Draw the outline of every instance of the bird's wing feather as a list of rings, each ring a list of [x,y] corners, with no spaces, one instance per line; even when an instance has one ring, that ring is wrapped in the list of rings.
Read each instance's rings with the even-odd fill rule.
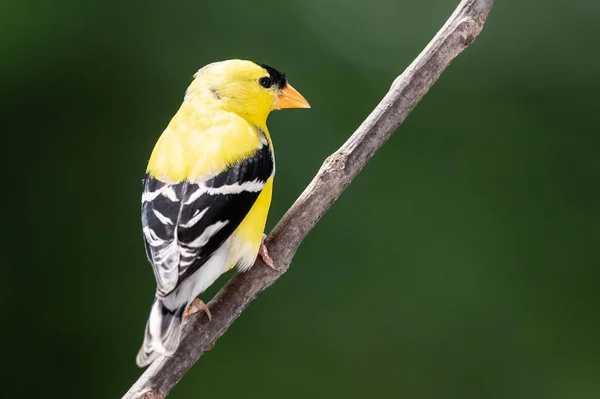
[[[274,173],[274,162],[269,144],[264,144],[251,155],[233,163],[223,171],[211,177],[190,182],[171,183],[162,181],[147,174],[144,183],[144,192],[142,198],[142,221],[147,256],[153,267],[159,294],[164,296],[174,290],[179,284],[203,265],[236,229],[249,212],[269,177]]]

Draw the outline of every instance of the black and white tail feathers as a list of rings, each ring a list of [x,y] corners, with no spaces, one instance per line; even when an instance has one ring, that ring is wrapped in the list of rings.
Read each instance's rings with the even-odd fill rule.
[[[136,362],[139,367],[144,367],[150,364],[157,358],[164,355],[168,356],[173,354],[179,345],[183,313],[187,304],[185,302],[181,307],[174,309],[169,309],[162,299],[156,298],[153,304],[148,321],[146,326],[143,344],[136,358]]]

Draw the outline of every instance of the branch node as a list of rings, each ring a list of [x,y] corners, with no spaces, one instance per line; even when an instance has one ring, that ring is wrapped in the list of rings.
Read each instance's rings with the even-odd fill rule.
[[[322,172],[326,172],[333,175],[336,179],[340,176],[344,175],[344,173],[348,159],[348,155],[346,151],[337,151],[326,158]],[[321,177],[325,177],[324,173],[320,173]]]
[[[467,17],[462,20],[457,27],[457,30],[460,32],[462,40],[461,43],[466,47],[473,43],[483,28],[483,26],[487,18],[487,12],[483,12],[473,17]]]

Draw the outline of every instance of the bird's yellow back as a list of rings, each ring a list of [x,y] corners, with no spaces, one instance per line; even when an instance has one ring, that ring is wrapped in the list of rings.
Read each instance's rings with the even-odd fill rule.
[[[270,139],[266,125],[267,116],[274,108],[274,98],[271,92],[260,87],[256,82],[267,73],[264,68],[250,61],[230,60],[230,61],[211,64],[203,68],[195,74],[195,78],[187,90],[184,102],[159,139],[150,158],[147,171],[151,176],[170,181],[194,180],[207,175],[218,173],[233,163],[244,158],[262,146],[263,131],[271,147]]]
[[[270,138],[266,126],[260,127],[254,126],[238,115],[218,107],[206,106],[200,109],[185,101],[159,139],[153,151],[149,161],[147,171],[151,176],[168,181],[192,181],[208,175],[217,174],[233,163],[242,160],[262,146],[261,139],[261,130],[270,142]]]

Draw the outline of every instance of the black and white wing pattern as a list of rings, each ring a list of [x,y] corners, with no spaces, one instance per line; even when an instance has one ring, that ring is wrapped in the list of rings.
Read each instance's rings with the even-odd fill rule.
[[[157,285],[157,295],[166,296],[191,274],[198,270],[238,227],[252,207],[268,179],[274,172],[274,162],[271,150],[269,145],[263,145],[253,155],[235,163],[222,172],[206,180],[169,183],[146,174],[144,181],[144,189],[142,197],[142,222],[147,256],[153,267]]]

